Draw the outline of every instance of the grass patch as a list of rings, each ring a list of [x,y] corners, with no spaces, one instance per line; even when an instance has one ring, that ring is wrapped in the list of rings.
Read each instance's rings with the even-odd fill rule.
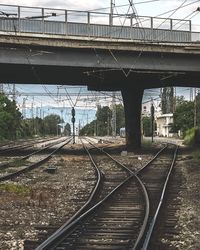
[[[28,162],[25,160],[18,159],[14,160],[14,161],[9,163],[9,166],[12,167],[20,167],[27,164]]]
[[[200,128],[198,127],[194,127],[196,128],[188,129],[190,130],[186,131],[186,134],[184,138],[184,144],[191,146],[200,145]]]
[[[23,196],[25,196],[31,193],[29,192],[31,191],[29,187],[24,185],[15,184],[11,183],[2,183],[4,184],[0,184],[0,192],[6,192],[15,194]]]
[[[197,150],[192,153],[192,154],[194,158],[194,161],[200,163],[200,150]]]
[[[145,140],[147,141],[142,141],[142,146],[145,147],[151,147],[152,146],[152,142],[149,140],[150,141]]]

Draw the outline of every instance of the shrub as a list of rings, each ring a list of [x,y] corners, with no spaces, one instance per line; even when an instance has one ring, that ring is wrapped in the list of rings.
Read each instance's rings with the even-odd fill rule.
[[[184,144],[192,146],[199,145],[200,145],[200,129],[199,127],[195,127],[195,128],[190,129],[186,131],[184,139]]]

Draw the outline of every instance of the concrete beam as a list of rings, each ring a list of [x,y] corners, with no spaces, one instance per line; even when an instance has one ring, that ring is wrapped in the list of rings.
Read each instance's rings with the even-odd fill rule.
[[[96,38],[73,36],[67,36],[47,34],[23,33],[17,34],[14,32],[5,33],[7,32],[0,32],[0,44],[4,46],[5,44],[12,46],[14,45],[27,47],[28,48],[32,47],[49,48],[47,47],[56,48],[79,48],[100,49],[124,51],[132,51],[139,52],[137,51],[160,53],[171,53],[196,54],[200,54],[200,42],[181,43],[153,42],[147,42],[136,40],[116,39]]]
[[[200,64],[199,55],[177,54],[147,53],[143,52],[141,55],[140,51],[136,52],[128,51],[112,51],[112,53],[107,50],[80,49],[52,49],[45,50],[24,48],[22,47],[0,47],[0,64],[14,64],[42,66],[69,67],[79,67],[87,69],[87,68],[98,69],[122,70],[123,68],[127,73],[130,69],[135,71],[176,72],[200,72]]]

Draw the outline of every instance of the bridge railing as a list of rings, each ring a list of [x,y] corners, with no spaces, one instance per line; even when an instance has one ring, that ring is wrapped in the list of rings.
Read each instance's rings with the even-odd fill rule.
[[[154,17],[129,15],[117,14],[111,15],[108,13],[82,11],[44,8],[9,5],[4,5],[0,4],[0,31],[6,32],[23,33],[33,33],[57,35],[68,36],[76,36],[89,37],[92,39],[100,38],[138,40],[147,41],[186,42],[190,42],[194,40],[200,40],[200,34],[196,32],[192,32],[191,20],[169,19]]]

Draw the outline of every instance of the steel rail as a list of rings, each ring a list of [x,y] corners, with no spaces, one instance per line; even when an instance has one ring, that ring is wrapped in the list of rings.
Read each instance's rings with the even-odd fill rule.
[[[100,185],[102,181],[102,174],[100,170],[95,162],[88,149],[81,140],[83,147],[87,153],[90,160],[95,170],[97,177],[96,185],[94,187],[90,195],[90,196],[86,202],[72,217],[59,228],[49,237],[36,248],[36,250],[47,249],[50,245],[54,244],[54,241],[57,240],[58,236],[58,235],[62,234],[62,233],[65,228],[82,214],[84,213],[84,212],[89,206],[93,200],[97,193],[99,189]]]
[[[139,174],[140,173],[150,165],[153,161],[157,159],[157,158],[168,146],[168,144],[166,144],[162,149],[161,147],[161,151],[160,149],[155,156],[147,163],[141,168],[135,172],[137,173],[135,174]]]
[[[115,159],[109,154],[104,149],[98,149],[100,150],[105,154],[116,162],[116,163],[125,168],[135,177],[142,189],[143,194],[145,199],[145,206],[146,204],[145,214],[142,225],[140,229],[140,231],[136,241],[132,249],[135,250],[136,250],[143,236],[144,232],[145,232],[149,217],[150,209],[150,205],[149,196],[147,190],[145,186],[139,177],[131,170],[123,164],[117,160]],[[158,156],[165,148],[164,146],[155,156],[155,157],[146,164],[145,167],[154,161]],[[96,147],[97,149],[99,148],[94,145],[92,146]],[[91,141],[90,144],[92,144]]]
[[[13,160],[12,162],[8,162],[0,164],[0,170],[10,167],[10,165],[18,161],[25,160],[34,155],[46,150],[47,149],[57,144],[58,142],[57,141],[53,143],[52,143],[49,145],[43,148],[29,154],[25,156],[20,158],[21,159]],[[66,140],[66,139],[59,142],[60,144],[61,143]],[[42,143],[44,142],[40,142],[38,143]],[[51,139],[54,140],[56,139]],[[48,139],[47,141],[49,141]],[[34,145],[33,143],[32,145]]]
[[[44,244],[43,245],[44,242],[39,246],[35,249],[38,250],[49,250],[53,249],[57,246],[58,246],[60,242],[62,242],[63,238],[67,237],[76,230],[76,226],[78,226],[86,217],[90,215],[94,212],[122,186],[134,177],[138,182],[141,187],[144,194],[144,199],[146,204],[145,215],[144,217],[142,226],[141,226],[139,235],[132,249],[136,249],[145,231],[147,223],[148,223],[150,206],[149,203],[149,199],[147,191],[145,186],[136,173],[135,173],[124,165],[115,159],[105,151],[104,152],[104,148],[99,148],[95,145],[90,142],[89,143],[95,148],[96,148],[100,151],[105,154],[113,160],[119,165],[127,170],[130,174],[131,175],[125,179],[127,180],[124,181],[115,188],[105,197],[100,201],[78,217],[69,224],[65,224],[58,230],[55,233],[51,239],[51,241],[49,241]],[[156,155],[149,163],[149,164],[158,157],[158,155],[167,147],[165,146],[164,148],[159,151]],[[147,166],[148,164],[144,165]]]
[[[3,148],[0,148],[0,155],[4,153],[5,153],[21,148],[19,149],[23,149],[33,146],[36,142],[37,144],[49,141],[53,139],[54,138],[49,138],[47,139],[43,139],[38,141],[38,142],[34,140],[31,140],[28,144],[22,145],[16,145],[12,147],[5,148],[1,149]]]
[[[146,230],[146,228],[148,223],[150,211],[150,205],[149,196],[146,187],[142,181],[138,176],[138,173],[142,172],[145,169],[156,159],[157,159],[160,154],[168,147],[168,144],[166,144],[162,149],[158,151],[156,155],[146,164],[140,169],[134,173],[141,186],[143,190],[143,192],[145,196],[146,202],[148,199],[147,207],[144,219],[138,236],[136,242],[135,241],[133,248],[132,246],[132,250],[136,250],[138,247],[143,237]],[[110,157],[108,153],[103,150],[105,149],[101,150]]]
[[[98,202],[93,206],[88,209],[85,213],[81,213],[77,212],[79,216],[73,216],[70,220],[70,224],[68,220],[62,227],[61,227],[51,236],[45,241],[36,248],[36,250],[49,250],[54,248],[56,243],[57,246],[59,240],[60,243],[60,239],[64,237],[63,236],[65,233],[65,237],[73,232],[73,230],[75,230],[76,225],[80,223],[80,221],[81,221],[92,213],[108,199],[111,195],[115,193],[115,191],[123,185],[130,179],[131,179],[133,175],[131,174],[125,181],[121,183],[108,194],[101,200]],[[82,144],[88,155],[93,165],[95,164],[96,167],[98,168],[93,158],[89,152],[89,151],[85,145],[83,143],[81,139]],[[102,175],[100,170],[98,170],[98,174],[99,176]],[[131,171],[127,168],[125,167],[128,172],[130,173]],[[118,164],[120,163],[118,162],[116,162],[115,159],[111,158]],[[91,144],[94,147],[92,148],[96,148],[96,146]],[[103,149],[99,148],[97,148],[101,151]],[[88,201],[87,207],[88,206],[90,202]],[[81,209],[81,212],[84,210],[82,209]]]
[[[155,224],[160,208],[163,202],[164,195],[166,190],[166,187],[176,158],[178,147],[176,144],[176,149],[174,155],[173,161],[164,185],[160,200],[156,213],[154,218],[150,224],[150,228],[148,232],[147,238],[145,242],[145,248],[142,248],[142,250],[147,250],[147,249]],[[146,164],[135,173],[134,172],[130,170],[130,172],[132,172],[140,183],[144,193],[146,201],[148,199],[149,201],[149,198],[147,190],[145,186],[141,180],[137,175],[146,169],[167,147],[168,149],[168,144],[166,144],[162,149],[158,151],[156,155]],[[143,221],[143,224],[141,228],[137,239],[132,248],[132,250],[136,250],[141,242],[142,238],[143,238],[146,231],[146,228],[148,224],[150,209],[150,202],[148,202],[148,207],[146,212],[145,217]],[[113,159],[114,160],[112,156],[107,153],[104,149],[99,149],[103,152],[109,157]],[[97,148],[99,147],[97,147],[90,142],[90,144]],[[122,164],[118,161],[115,161],[119,164]]]
[[[105,201],[107,201],[117,190],[128,182],[133,176],[131,175],[124,181],[116,187],[106,196],[100,201],[96,204],[87,210],[85,213],[81,214],[78,218],[73,221],[68,225],[61,231],[57,234],[55,240],[51,242],[52,243],[47,246],[42,248],[36,248],[36,250],[53,250],[61,241],[62,243],[62,238],[65,237],[67,237],[76,230],[76,226],[77,226],[88,216],[89,216],[96,211],[99,207],[103,205]],[[65,233],[65,236],[64,235]]]
[[[154,216],[149,225],[150,225],[142,247],[142,250],[147,250],[150,242],[150,240],[152,236],[154,228],[158,218],[159,213],[161,209],[162,203],[163,205],[164,198],[166,191],[169,180],[172,173],[172,171],[174,167],[177,156],[177,154],[179,146],[177,145],[176,144],[176,148],[174,152],[173,159],[173,160],[170,167],[167,177],[165,181],[158,205]]]
[[[15,178],[16,177],[22,174],[32,170],[40,166],[49,160],[52,156],[54,154],[63,147],[71,142],[72,138],[71,138],[66,142],[64,143],[59,147],[51,152],[48,156],[41,160],[28,166],[29,167],[26,167],[18,171],[14,172],[10,174],[5,175],[1,177],[0,178],[0,182]]]

